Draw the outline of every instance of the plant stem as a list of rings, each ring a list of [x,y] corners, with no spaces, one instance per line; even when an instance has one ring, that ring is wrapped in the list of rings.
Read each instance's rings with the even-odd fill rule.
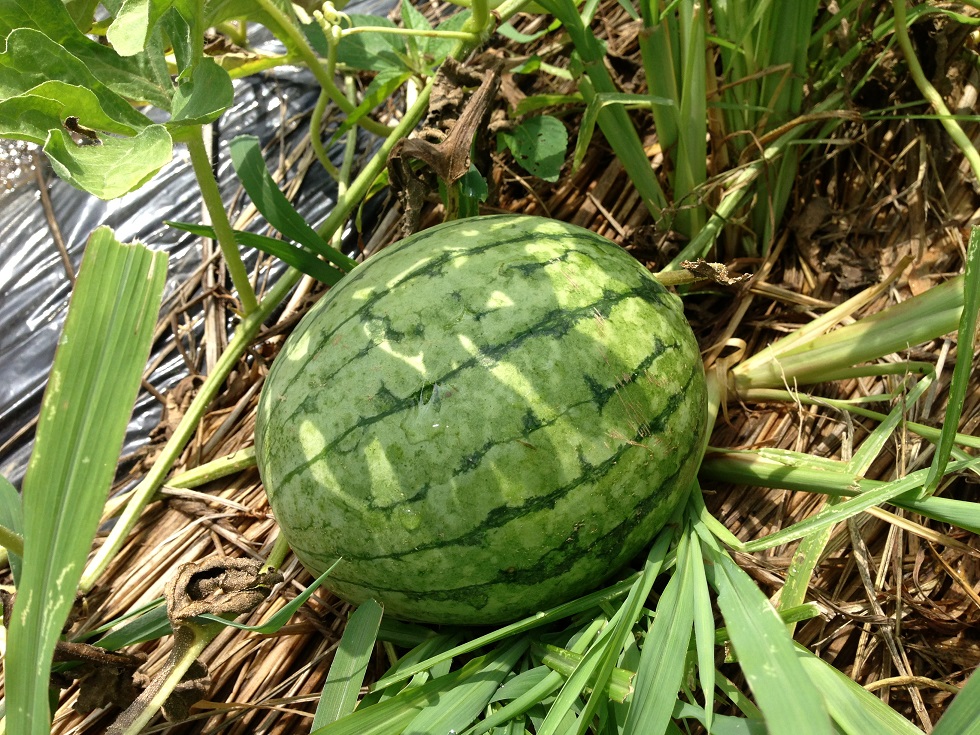
[[[356,108],[345,97],[321,62],[303,34],[286,14],[270,0],[256,0],[257,4],[275,21],[292,44],[328,96],[346,115],[350,115]],[[363,115],[357,122],[363,128],[379,136],[386,137],[391,133],[391,128]]]
[[[6,549],[8,553],[23,557],[23,536],[0,524],[0,546]]]
[[[435,29],[412,29],[397,27],[373,26],[358,26],[342,29],[341,36],[347,36],[372,32],[393,35],[433,38],[453,39],[471,43],[480,41],[473,33],[462,31],[442,31]]]
[[[222,626],[214,623],[203,625],[189,624],[181,625],[175,632],[175,641],[167,665],[169,669],[162,677],[153,680],[141,696],[127,709],[107,732],[107,735],[138,735],[153,717],[157,714],[189,668],[198,658],[206,647],[221,630]]]
[[[317,159],[330,176],[336,180],[339,178],[340,173],[329,159],[327,152],[323,145],[321,134],[323,116],[330,98],[322,88],[311,115],[310,128],[310,135],[311,145]]]
[[[219,189],[203,139],[203,126],[194,126],[194,130],[185,139],[194,172],[218,242],[234,286],[238,293],[244,316],[249,315],[258,308],[257,300],[236,242],[234,232],[227,216]]]
[[[963,153],[970,165],[976,180],[980,183],[980,153],[958,123],[946,105],[942,97],[926,77],[914,51],[908,33],[905,0],[893,0],[893,8],[895,20],[895,33],[896,39],[905,57],[914,81],[922,94],[938,113],[939,120],[946,131]]]

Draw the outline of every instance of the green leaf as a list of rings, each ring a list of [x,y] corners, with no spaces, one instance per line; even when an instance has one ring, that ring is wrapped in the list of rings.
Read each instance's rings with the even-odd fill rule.
[[[623,730],[627,734],[664,731],[670,720],[684,676],[685,662],[694,622],[694,578],[689,572],[692,533],[686,532],[681,534],[677,551],[677,566],[657,604],[656,615],[642,649],[633,697]]]
[[[474,678],[480,680],[485,676],[484,669],[493,666],[503,653],[507,653],[509,649],[498,649],[493,653],[473,659],[460,669],[444,674],[417,686],[407,687],[394,697],[367,707],[361,707],[349,716],[314,731],[311,735],[390,735],[403,732],[421,711],[442,701],[446,696],[463,683]]]
[[[773,735],[798,735],[801,723],[806,723],[807,735],[831,735],[834,731],[820,692],[812,686],[797,657],[793,643],[782,620],[758,586],[724,552],[708,551],[714,570],[714,578],[718,593],[718,604],[726,623],[728,633],[743,672],[764,715],[769,732]]]
[[[218,118],[233,102],[234,92],[230,75],[212,59],[204,58],[194,68],[190,79],[182,80],[175,93],[172,104],[172,117],[169,125],[180,124],[190,124],[197,125],[209,123]]]
[[[452,52],[458,42],[454,39],[431,37],[426,39],[425,50],[427,56],[426,63],[429,71],[434,71]],[[465,25],[472,15],[468,9],[456,13],[437,25],[436,29],[440,31],[462,31]]]
[[[481,669],[443,692],[438,701],[422,710],[411,722],[406,729],[403,735],[429,735],[433,733],[449,733],[460,732],[472,723],[485,708],[490,699],[527,649],[529,639],[521,637],[506,647],[502,646],[487,656],[486,663]]]
[[[401,72],[410,71],[405,59],[406,48],[404,39],[400,36],[371,32],[344,36],[337,45],[337,62],[352,69],[366,71],[395,70]],[[369,15],[350,14],[351,27],[379,26],[392,28],[396,27],[395,23],[384,17]]]
[[[502,134],[504,141],[520,165],[531,174],[550,182],[557,182],[565,157],[568,140],[567,131],[561,121],[551,116],[542,115],[527,119],[511,132]]]
[[[231,140],[230,150],[233,166],[249,196],[268,222],[285,236],[297,242],[310,251],[320,255],[344,270],[351,270],[358,264],[354,261],[328,245],[294,208],[280,190],[267,170],[257,137],[244,135]]]
[[[980,735],[980,675],[974,670],[965,685],[952,701],[932,732],[935,735]]]
[[[0,0],[0,37],[6,36],[16,29],[36,31],[49,38],[50,43],[32,50],[30,46],[18,48],[17,53],[23,56],[26,63],[35,65],[42,74],[58,70],[60,61],[70,56],[83,65],[100,83],[119,95],[131,100],[147,102],[168,111],[173,89],[161,44],[157,43],[143,52],[124,58],[113,49],[97,42],[79,31],[61,0]],[[68,80],[56,72],[45,78]],[[0,82],[0,97],[6,96],[2,91],[4,85]],[[53,48],[55,56],[50,55]]]
[[[25,546],[22,577],[9,636],[5,672],[9,732],[36,735],[49,732],[48,681],[54,647],[74,601],[76,588],[101,516],[152,341],[166,275],[166,255],[138,244],[121,245],[108,228],[100,228],[91,235],[79,273],[40,412],[34,449],[23,483],[23,502]]]
[[[376,74],[364,92],[362,100],[352,112],[346,116],[342,123],[331,137],[331,145],[337,141],[357,125],[358,121],[375,109],[394,94],[397,89],[412,76],[412,72],[402,69],[383,69]]]
[[[7,47],[0,57],[0,100],[26,93],[53,80],[92,91],[106,116],[127,128],[138,129],[150,123],[146,117],[133,108],[131,104],[96,77],[85,62],[39,31],[27,28],[22,28],[11,32],[7,39]],[[64,101],[70,105],[74,99],[70,98]]]
[[[234,230],[236,242],[242,246],[253,247],[277,258],[294,268],[328,285],[333,285],[343,277],[344,273],[305,250],[278,239],[246,231]],[[173,221],[164,221],[168,225],[189,232],[198,236],[215,239],[213,227]]]
[[[136,617],[123,625],[110,632],[94,644],[100,647],[112,651],[151,640],[155,640],[171,634],[172,630],[165,603],[165,599],[161,597],[152,601],[145,606],[143,611],[137,611]]]
[[[328,672],[316,711],[312,727],[314,731],[353,712],[376,642],[383,611],[381,606],[373,600],[366,600],[350,616]]]
[[[105,200],[116,198],[136,189],[155,175],[157,171],[172,159],[172,140],[164,125],[150,125],[131,138],[104,137],[101,145],[78,145],[59,130],[51,130],[43,147],[57,175],[74,186]]]
[[[191,26],[188,20],[183,17],[176,6],[164,15],[161,21],[161,29],[166,36],[172,48],[177,67],[179,73],[183,73],[193,62],[194,55]]]
[[[93,23],[95,11],[99,4],[99,0],[65,0],[64,4],[70,16],[78,29],[85,33],[89,32]]]
[[[98,131],[106,131],[124,135],[131,135],[138,131],[132,125],[115,120],[106,114],[94,93],[83,87],[70,85],[60,81],[47,81],[33,88],[29,92],[0,101],[0,137],[23,140],[43,144],[50,130],[61,128],[68,117],[74,116],[82,126]]]
[[[10,482],[4,477],[0,475],[0,525],[17,534],[23,534],[23,509],[20,495]],[[15,584],[18,584],[20,578],[22,562],[21,557],[13,553],[8,548],[8,556]]]
[[[415,8],[414,3],[409,0],[400,0],[401,16],[404,27],[411,30],[429,31],[433,28],[423,14]],[[421,70],[423,58],[428,49],[428,38],[416,36],[405,36],[405,40],[409,53],[413,60],[418,62],[418,69]]]
[[[923,735],[921,731],[887,704],[826,662],[798,646],[795,654],[815,689],[822,692],[830,714],[841,730],[849,735]],[[963,726],[944,730],[938,725],[933,733],[952,735],[975,735],[980,732],[978,725],[978,708],[974,705],[971,719],[963,722]],[[966,726],[967,721],[974,727],[973,731]]]
[[[700,722],[707,729],[710,724],[710,735],[768,735],[768,730],[763,721],[737,717],[716,715],[709,720],[707,711],[702,708],[690,703],[677,701],[672,716],[677,719],[694,719]]]
[[[970,378],[973,366],[974,346],[980,307],[980,226],[972,228],[968,247],[964,281],[964,305],[958,328],[957,353],[941,435],[930,468],[930,472],[923,491],[927,495],[934,494],[945,474],[955,439],[970,382]]]
[[[132,56],[144,50],[153,31],[162,17],[173,5],[174,0],[124,0],[118,13],[106,32],[107,39],[120,56]]]

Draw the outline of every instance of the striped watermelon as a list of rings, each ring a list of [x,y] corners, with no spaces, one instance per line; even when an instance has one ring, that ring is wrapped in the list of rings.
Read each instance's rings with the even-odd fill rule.
[[[641,550],[663,525],[693,478],[705,424],[705,381],[698,348],[678,301],[621,248],[582,228],[542,218],[509,215],[466,219],[437,226],[393,245],[351,273],[310,311],[286,342],[263,387],[256,423],[257,461],[275,517],[298,558],[316,575],[342,556],[328,585],[340,596],[355,603],[374,597],[394,617],[440,623],[499,623],[549,607],[591,589]]]

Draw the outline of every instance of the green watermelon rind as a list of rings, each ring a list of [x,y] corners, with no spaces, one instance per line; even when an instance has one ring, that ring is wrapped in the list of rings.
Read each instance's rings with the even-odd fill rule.
[[[706,390],[699,350],[677,300],[625,251],[590,231],[553,220],[502,214],[446,223],[394,244],[356,269],[314,306],[287,341],[266,379],[256,419],[256,454],[272,510],[296,555],[314,574],[343,558],[327,585],[338,595],[355,603],[374,597],[395,617],[441,623],[498,623],[543,609],[584,592],[612,574],[648,543],[684,496],[694,474],[705,423]]]

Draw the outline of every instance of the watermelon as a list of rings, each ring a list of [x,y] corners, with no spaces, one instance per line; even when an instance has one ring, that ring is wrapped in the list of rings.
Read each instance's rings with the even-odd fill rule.
[[[438,623],[487,624],[513,620],[578,596],[614,573],[649,543],[684,496],[695,473],[706,422],[706,384],[698,347],[678,300],[623,249],[584,228],[537,217],[504,214],[453,221],[401,240],[355,269],[312,308],[284,344],[263,385],[256,421],[256,459],[273,514],[297,557],[315,576],[342,558],[326,585],[353,604],[374,598],[395,618]]]

